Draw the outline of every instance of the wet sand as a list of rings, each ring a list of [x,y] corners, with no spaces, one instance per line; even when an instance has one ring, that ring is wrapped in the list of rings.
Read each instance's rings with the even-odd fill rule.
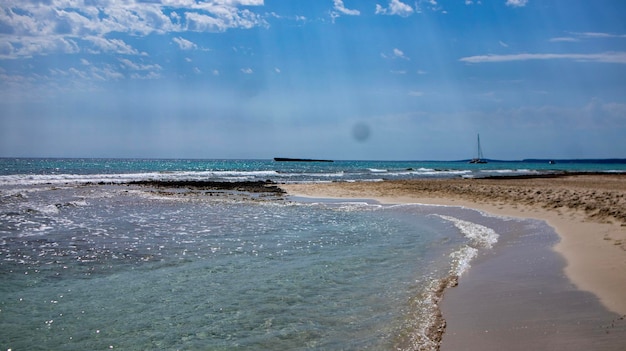
[[[554,241],[548,237],[508,241],[505,237],[494,250],[473,264],[472,269],[460,278],[459,286],[446,292],[441,308],[447,325],[441,348],[445,350],[549,349],[588,350],[622,350],[626,345],[626,267],[626,174],[594,174],[551,177],[523,178],[420,180],[343,183],[287,184],[280,186],[291,195],[325,198],[344,198],[375,199],[382,203],[416,203],[461,206],[509,217],[534,218],[548,223],[558,234]]]

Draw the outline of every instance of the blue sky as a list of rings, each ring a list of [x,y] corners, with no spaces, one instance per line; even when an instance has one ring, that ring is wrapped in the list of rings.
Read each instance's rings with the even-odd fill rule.
[[[485,157],[500,159],[545,158],[626,158],[626,1],[615,0],[149,0],[0,0],[0,156],[79,157],[267,158],[276,156],[344,159],[417,160],[454,160],[474,157],[476,134],[480,133]]]

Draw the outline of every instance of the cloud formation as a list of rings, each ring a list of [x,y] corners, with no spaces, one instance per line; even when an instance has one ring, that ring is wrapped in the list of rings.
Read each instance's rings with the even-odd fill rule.
[[[129,69],[137,71],[145,71],[160,70],[162,69],[160,65],[156,64],[143,64],[134,62],[128,59],[123,58],[119,60],[123,65]]]
[[[551,42],[579,42],[580,40],[576,38],[572,37],[555,37],[548,40]]]
[[[121,39],[109,39],[97,36],[89,36],[84,39],[92,44],[92,47],[83,46],[85,51],[92,54],[105,53],[114,53],[126,55],[140,55],[139,51],[129,45]],[[69,53],[71,52],[62,51],[62,53]]]
[[[181,37],[176,37],[178,38],[173,38],[173,41],[178,45],[181,50],[190,50],[198,48],[196,47],[198,46],[194,43]]]
[[[406,56],[404,52],[401,50],[397,48],[394,48],[391,54],[389,54],[381,53],[381,57],[385,58],[386,59],[399,59],[410,60],[410,58]]]
[[[93,0],[88,1],[76,0],[55,0],[41,1],[37,0],[15,1],[5,0],[0,12],[0,26],[2,38],[0,49],[0,58],[14,58],[55,53],[76,53],[82,51],[114,50],[125,55],[140,54],[135,49],[117,39],[111,39],[110,36],[119,33],[143,36],[154,33],[160,34],[174,32],[223,32],[232,28],[249,28],[268,25],[263,17],[244,7],[263,6],[263,0],[154,0],[150,1],[134,0],[121,1]],[[83,37],[92,43],[92,47],[81,47]],[[190,45],[181,41],[176,42],[180,45]]]
[[[360,10],[348,9],[344,6],[343,0],[334,0],[334,9],[340,13],[346,15],[351,15],[355,16],[360,15]]]
[[[408,17],[414,13],[414,9],[410,6],[404,3],[399,0],[390,0],[389,6],[385,8],[378,4],[376,4],[376,8],[375,13],[382,15],[397,15],[403,17]]]
[[[458,60],[467,63],[484,63],[507,62],[519,61],[538,60],[572,60],[582,62],[596,62],[611,63],[626,64],[626,52],[603,52],[605,53],[589,54],[530,54],[526,53],[522,54],[502,55],[484,55],[464,57]]]
[[[618,34],[598,32],[571,32],[570,36],[560,37],[555,37],[548,40],[551,42],[579,42],[582,40],[605,39],[620,38],[626,38],[626,34]]]
[[[584,38],[626,38],[626,35],[622,34],[603,33],[601,32],[583,32],[581,33],[572,33],[575,35]]]
[[[516,7],[523,7],[527,5],[528,1],[529,0],[507,0],[506,3],[507,6]]]

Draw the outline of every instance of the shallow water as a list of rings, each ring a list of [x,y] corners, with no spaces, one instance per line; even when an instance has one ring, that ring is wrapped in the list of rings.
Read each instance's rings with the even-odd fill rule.
[[[472,262],[472,269],[460,278],[459,286],[446,292],[442,308],[447,324],[441,347],[444,351],[473,350],[497,351],[505,348],[510,351],[541,350],[559,350],[582,351],[592,350],[623,351],[626,338],[626,318],[606,309],[596,295],[578,289],[564,273],[567,261],[553,250],[553,246],[559,241],[559,237],[546,222],[537,220],[498,222],[493,228],[501,235],[495,250],[483,251],[484,255]]]
[[[162,193],[139,187],[82,185],[78,186],[49,186],[3,187],[0,214],[0,348],[10,349],[232,349],[392,349],[408,337],[427,347],[435,347],[425,334],[437,310],[431,297],[434,283],[467,269],[470,258],[489,246],[489,229],[476,223],[493,221],[472,211],[415,205],[383,206],[369,203],[296,202],[284,200],[256,201],[229,198],[217,199],[200,194]]]

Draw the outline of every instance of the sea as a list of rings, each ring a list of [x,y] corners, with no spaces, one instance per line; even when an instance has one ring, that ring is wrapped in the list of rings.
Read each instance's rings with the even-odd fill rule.
[[[180,181],[295,183],[318,182],[374,182],[389,179],[446,178],[537,174],[567,172],[624,172],[626,163],[611,161],[529,161],[489,163],[402,161],[277,162],[273,160],[90,159],[0,158],[0,350],[437,350],[443,328],[439,304],[443,292],[477,260],[498,245],[499,238],[547,231],[545,223],[498,217],[465,208],[417,204],[385,205],[366,199],[329,200],[292,197],[284,194],[254,195],[236,190],[213,191],[133,184],[137,181],[167,182]]]

